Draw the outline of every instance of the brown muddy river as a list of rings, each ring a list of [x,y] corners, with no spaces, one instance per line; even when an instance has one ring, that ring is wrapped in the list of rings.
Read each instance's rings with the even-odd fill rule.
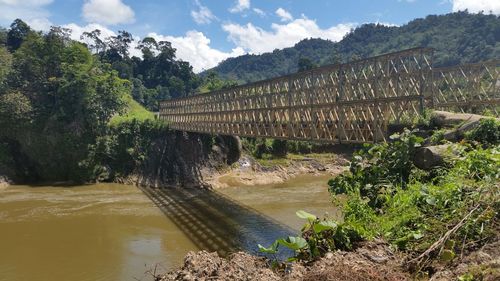
[[[187,252],[205,247],[198,242],[209,233],[226,245],[246,245],[240,249],[252,251],[256,242],[266,243],[289,230],[300,228],[301,222],[294,214],[296,210],[303,209],[320,215],[326,212],[335,215],[326,186],[327,177],[307,177],[296,178],[284,184],[228,188],[220,191],[218,196],[191,193],[177,200],[184,201],[182,208],[172,209],[180,215],[167,216],[137,187],[112,184],[103,184],[73,187],[44,187],[12,186],[0,191],[0,280],[13,281],[30,280],[49,281],[66,280],[79,281],[102,280],[153,280],[144,272],[157,266],[157,271],[163,272],[178,266]],[[238,233],[239,238],[234,244],[227,241]],[[166,201],[165,206],[178,205]],[[192,224],[192,228],[185,228],[183,224]],[[241,202],[244,208],[234,207]]]

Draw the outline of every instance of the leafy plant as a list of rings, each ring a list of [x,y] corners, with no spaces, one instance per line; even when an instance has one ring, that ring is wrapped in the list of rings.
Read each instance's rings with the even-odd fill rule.
[[[430,142],[433,144],[441,144],[445,142],[444,133],[445,135],[445,130],[438,130],[434,132],[430,138]]]
[[[466,134],[466,139],[469,140],[478,142],[485,145],[485,146],[498,145],[500,144],[500,123],[497,119],[491,118],[481,119],[478,126],[474,129]]]
[[[310,213],[301,210],[296,212],[297,217],[307,220],[301,231],[301,236],[277,239],[274,243],[267,248],[259,244],[259,250],[263,253],[275,255],[278,251],[279,245],[295,251],[295,256],[287,260],[291,261],[296,260],[310,261],[319,258],[327,252],[333,251],[337,249],[352,249],[352,243],[361,240],[359,235],[354,228],[344,224],[340,224],[333,220],[328,218],[321,219]]]
[[[371,145],[366,145],[364,149],[357,153],[353,158],[350,165],[350,173],[341,175],[329,181],[330,191],[334,194],[345,194],[351,192],[359,192],[361,197],[368,198],[370,206],[380,208],[384,202],[386,194],[390,194],[393,189],[397,186],[406,186],[410,179],[411,172],[414,167],[413,162],[413,158],[416,148],[419,147],[423,139],[414,135],[411,131],[406,130],[401,134],[396,134],[390,137],[394,142]]]

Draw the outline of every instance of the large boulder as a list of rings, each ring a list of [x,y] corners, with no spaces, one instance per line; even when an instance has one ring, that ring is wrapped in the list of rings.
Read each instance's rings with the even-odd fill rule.
[[[464,113],[455,113],[443,111],[434,111],[431,118],[431,123],[438,127],[454,127],[461,124],[477,122],[482,119],[487,117],[480,115]]]
[[[443,137],[445,140],[453,142],[459,141],[464,138],[465,134],[478,126],[481,120],[487,118],[492,118],[490,117],[481,115],[462,113],[454,113],[443,111],[434,111],[431,119],[431,123],[435,126],[441,128],[448,128],[444,134]]]
[[[418,148],[415,153],[413,161],[415,165],[419,168],[424,170],[428,170],[435,167],[444,165],[452,159],[457,157],[457,154],[454,152],[453,145],[449,144],[440,145],[423,147]]]

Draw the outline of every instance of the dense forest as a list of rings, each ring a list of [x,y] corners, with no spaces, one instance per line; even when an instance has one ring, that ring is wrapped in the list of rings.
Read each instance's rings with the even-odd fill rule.
[[[355,59],[364,58],[390,52],[416,47],[431,47],[435,49],[434,66],[447,66],[462,63],[476,62],[500,57],[500,17],[495,15],[473,14],[466,12],[458,12],[444,15],[430,15],[423,19],[416,19],[404,25],[397,27],[392,27],[375,24],[364,24],[348,33],[341,41],[335,43],[331,41],[320,39],[307,39],[297,43],[294,47],[278,50],[260,55],[247,55],[228,59],[209,71],[216,72],[221,78],[237,80],[240,84],[293,73],[299,70],[300,62],[309,60],[315,65],[322,65],[349,61]]]
[[[129,57],[129,49],[132,38],[128,32],[121,31],[116,35],[101,41],[98,30],[84,34],[81,39],[90,43],[85,44],[70,39],[70,31],[59,27],[52,27],[50,31],[43,33],[32,30],[26,23],[18,19],[13,22],[9,29],[0,30],[0,174],[7,175],[18,182],[65,181],[91,181],[101,176],[114,162],[121,164],[115,171],[132,168],[143,159],[149,143],[146,139],[166,132],[163,124],[154,121],[151,114],[140,103],[152,110],[156,109],[158,99],[184,96],[199,87],[200,81],[188,63],[176,59],[175,50],[169,42],[157,42],[151,38],[145,38],[138,44],[143,58]],[[143,114],[140,122],[134,119]],[[122,118],[132,111],[129,118]]]

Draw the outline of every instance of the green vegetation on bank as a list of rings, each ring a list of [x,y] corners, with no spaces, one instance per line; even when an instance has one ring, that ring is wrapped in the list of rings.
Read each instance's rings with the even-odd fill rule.
[[[459,12],[443,15],[430,15],[421,19],[416,19],[402,26],[385,26],[377,24],[364,24],[354,29],[340,41],[336,42],[320,39],[307,39],[298,43],[293,47],[257,55],[250,54],[228,59],[209,71],[215,71],[222,79],[232,79],[242,83],[252,82],[297,72],[301,60],[305,66],[308,59],[313,65],[322,65],[345,62],[415,47],[431,47],[436,49],[434,60],[434,66],[448,66],[463,63],[477,62],[500,57],[500,17],[492,14],[470,14],[466,12]]]
[[[393,141],[389,143],[368,145],[354,156],[348,172],[329,181],[334,204],[341,208],[344,217],[338,222],[330,218],[321,219],[301,211],[298,215],[308,220],[300,236],[279,240],[268,248],[260,246],[261,251],[268,253],[275,253],[280,245],[297,251],[294,259],[312,260],[330,251],[338,249],[349,250],[356,246],[357,241],[382,238],[408,255],[407,264],[416,272],[427,273],[438,264],[445,265],[457,257],[479,248],[497,237],[500,225],[500,192],[498,185],[500,174],[500,122],[494,119],[486,119],[481,121],[478,127],[466,134],[465,140],[460,143],[450,144],[446,153],[450,156],[445,164],[428,170],[419,169],[412,163],[416,152],[423,140],[408,130],[401,134],[393,136]]]
[[[84,182],[99,180],[111,180],[117,176],[126,175],[141,165],[154,138],[169,132],[165,125],[155,120],[153,114],[131,97],[137,96],[136,81],[118,66],[125,67],[118,62],[129,61],[126,50],[129,39],[124,32],[109,40],[99,52],[95,50],[96,46],[83,44],[70,39],[68,30],[56,26],[46,33],[33,31],[26,23],[16,20],[8,31],[0,30],[0,172],[18,182],[35,182],[51,181]],[[184,71],[188,83],[192,73],[189,66],[175,60],[175,51],[165,43],[159,43],[156,56],[133,60],[138,65],[143,65],[145,60],[152,64],[160,63],[150,68],[170,66],[172,71]],[[171,80],[179,76],[166,73]],[[149,46],[143,46],[143,52],[147,53]],[[148,78],[161,79],[166,77]]]
[[[125,121],[139,120],[137,121],[153,120],[155,117],[153,112],[149,111],[136,101],[129,95],[124,95],[122,98],[124,102],[125,106],[123,110],[120,114],[117,114],[111,118],[110,123],[111,126],[115,126],[120,123],[127,122]]]
[[[147,157],[153,148],[155,140],[162,139],[166,139],[170,133],[167,125],[160,121],[152,119],[141,120],[135,119],[121,121],[108,128],[107,133],[96,138],[95,143],[89,146],[88,157],[80,164],[92,171],[91,178],[101,181],[110,181],[119,178],[123,178],[135,172],[147,161]]]

